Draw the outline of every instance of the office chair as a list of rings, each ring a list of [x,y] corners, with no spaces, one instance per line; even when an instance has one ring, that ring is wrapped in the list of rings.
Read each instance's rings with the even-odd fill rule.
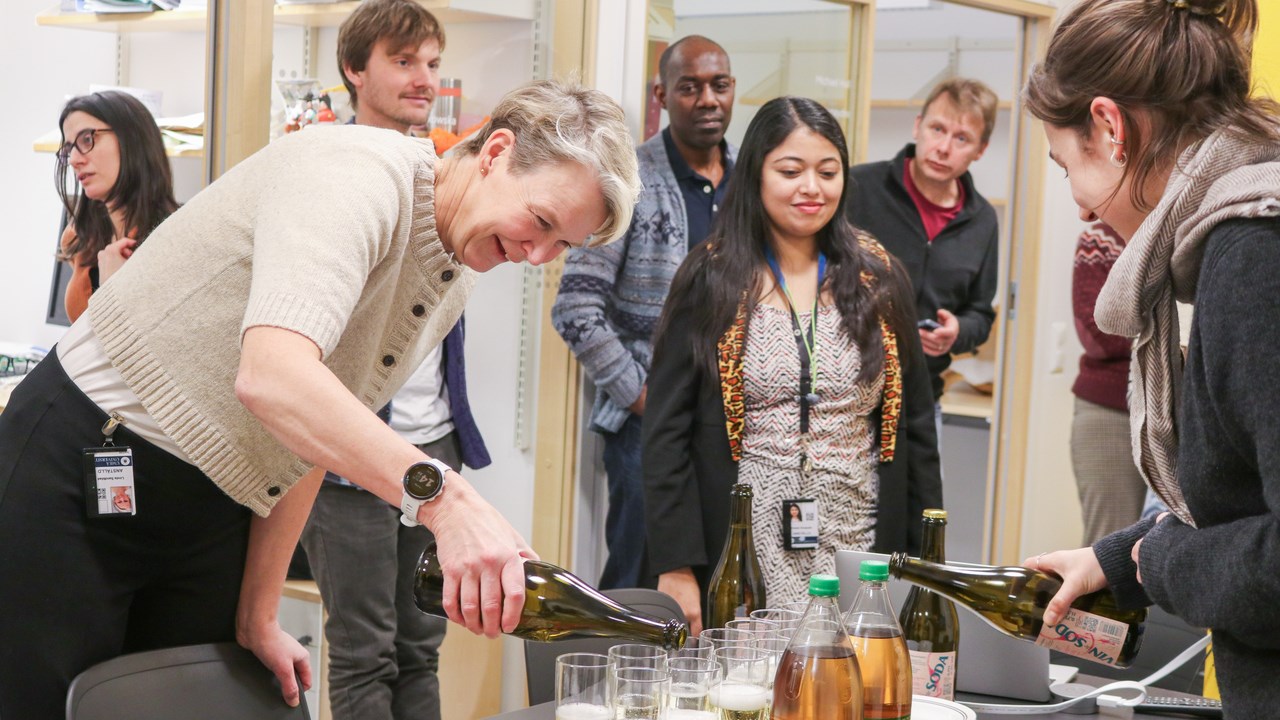
[[[569,653],[592,653],[607,654],[609,648],[629,641],[624,639],[585,637],[552,642],[524,641],[524,648],[529,705],[533,706],[555,700],[555,661],[558,656]],[[683,612],[674,599],[658,590],[643,588],[625,588],[603,591],[603,594],[621,604],[643,613],[662,619],[675,619],[686,622]]]
[[[296,709],[285,705],[273,674],[250,652],[233,643],[220,643],[163,649],[121,656],[95,665],[81,673],[72,681],[67,697],[66,720],[166,720],[176,717],[193,720],[310,720],[304,696]]]
[[[1153,605],[1148,608],[1148,617],[1144,624],[1144,633],[1142,646],[1130,667],[1123,669],[1107,667],[1094,662],[1051,651],[1051,662],[1078,668],[1080,672],[1113,680],[1139,680],[1158,670],[1184,650],[1204,636],[1205,631],[1191,626],[1158,606]],[[1195,694],[1201,694],[1203,687],[1204,659],[1202,655],[1198,660],[1192,660],[1155,684],[1159,688]]]

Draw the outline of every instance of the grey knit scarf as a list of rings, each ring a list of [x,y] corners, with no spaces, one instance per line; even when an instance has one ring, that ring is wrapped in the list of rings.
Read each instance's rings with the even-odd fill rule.
[[[1182,521],[1195,526],[1177,481],[1178,430],[1176,422],[1180,401],[1183,366],[1176,302],[1193,303],[1207,235],[1216,224],[1230,219],[1280,216],[1280,146],[1247,141],[1223,129],[1187,149],[1178,161],[1161,200],[1126,245],[1098,298],[1094,314],[1099,328],[1113,334],[1135,338],[1129,403],[1134,459],[1148,484]]]

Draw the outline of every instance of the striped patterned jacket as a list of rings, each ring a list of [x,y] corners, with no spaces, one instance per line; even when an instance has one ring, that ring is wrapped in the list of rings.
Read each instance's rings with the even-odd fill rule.
[[[569,250],[551,318],[554,326],[595,384],[597,392],[590,419],[593,431],[616,432],[630,416],[629,406],[637,400],[646,382],[653,355],[652,336],[674,275],[687,253],[687,217],[681,191],[673,173],[661,132],[637,147],[638,170],[644,186],[627,233],[619,240],[602,248]],[[736,154],[735,146],[727,145],[731,160]]]

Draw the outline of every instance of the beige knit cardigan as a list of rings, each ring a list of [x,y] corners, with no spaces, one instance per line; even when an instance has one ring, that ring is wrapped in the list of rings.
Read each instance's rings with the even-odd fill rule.
[[[156,229],[124,268],[95,294],[89,306],[93,327],[112,363],[161,428],[227,495],[263,516],[311,466],[278,443],[234,396],[242,333],[253,326],[274,326],[298,332],[317,343],[325,364],[361,402],[372,410],[386,403],[430,349],[439,344],[461,314],[476,277],[446,253],[436,233],[434,201],[435,155],[430,143],[373,127],[309,128],[276,141],[244,161],[201,192]]]

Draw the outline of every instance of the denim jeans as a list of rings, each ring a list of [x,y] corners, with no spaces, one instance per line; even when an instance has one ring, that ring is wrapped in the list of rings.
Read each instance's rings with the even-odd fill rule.
[[[604,434],[605,444],[603,458],[608,478],[609,504],[606,520],[605,534],[608,556],[600,581],[600,589],[640,587],[643,555],[646,551],[643,482],[641,467],[641,417],[632,414],[618,432]]]

